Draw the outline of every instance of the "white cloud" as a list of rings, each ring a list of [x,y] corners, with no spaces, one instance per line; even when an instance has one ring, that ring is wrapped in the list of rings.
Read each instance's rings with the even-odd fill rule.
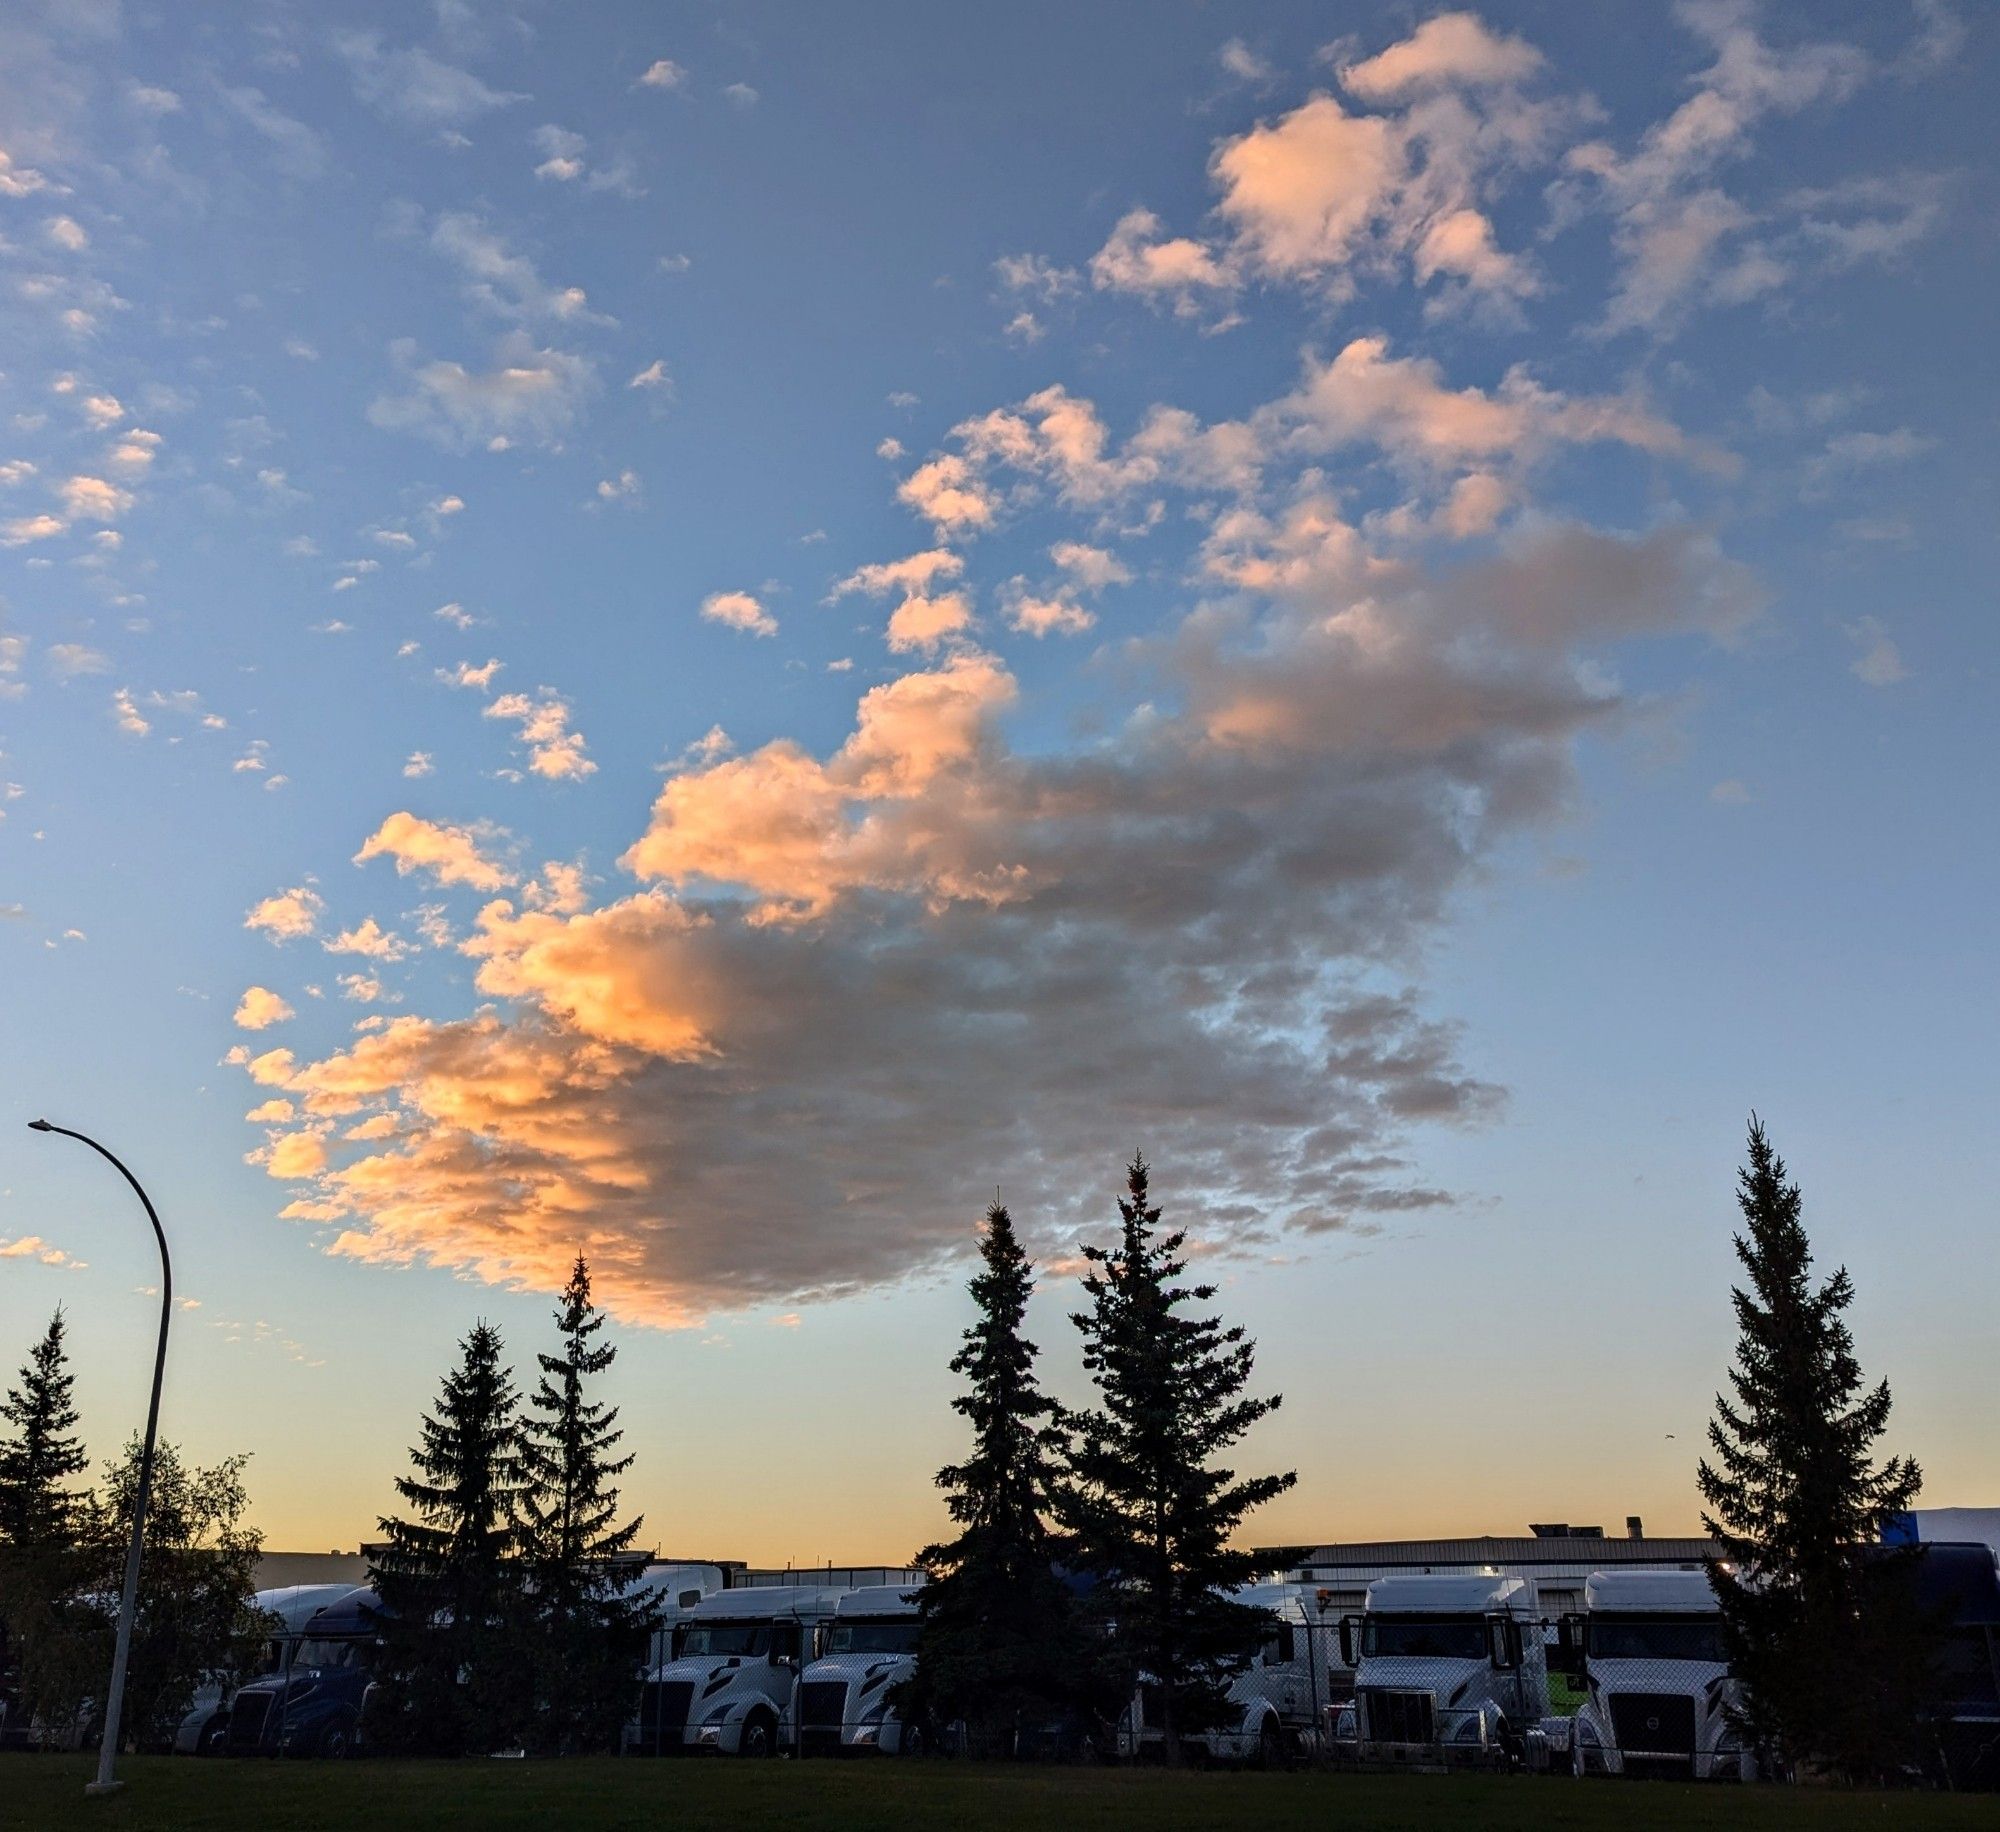
[[[381,428],[416,433],[450,449],[463,450],[482,443],[499,450],[521,439],[540,446],[555,446],[573,425],[596,383],[590,359],[551,348],[537,349],[525,335],[515,333],[496,347],[494,367],[476,372],[455,361],[414,362],[414,350],[402,345],[395,352],[411,386],[406,394],[380,396],[368,407],[368,419]]]
[[[380,33],[365,31],[336,33],[334,46],[349,68],[358,97],[387,117],[418,130],[460,129],[484,114],[528,98],[522,94],[494,90],[471,72],[444,62],[422,48],[385,49]]]
[[[1361,99],[1377,103],[1404,100],[1414,95],[1454,86],[1475,87],[1520,83],[1535,75],[1544,65],[1542,54],[1523,39],[1495,34],[1472,12],[1453,12],[1431,16],[1411,36],[1368,59],[1341,67],[1341,84]]]
[[[760,637],[777,635],[778,624],[754,595],[739,590],[715,593],[704,599],[700,607],[701,618]]]
[[[566,701],[544,686],[533,697],[519,692],[496,697],[484,710],[485,718],[512,721],[520,727],[520,741],[528,747],[530,771],[548,780],[577,780],[596,772],[597,764],[587,757],[584,737],[570,727],[571,710]]]
[[[1908,678],[1909,672],[1897,645],[1879,619],[1865,616],[1848,626],[1848,634],[1861,650],[1851,665],[1851,673],[1869,687],[1883,688],[1895,685]]]
[[[313,932],[324,903],[317,891],[305,886],[294,886],[264,899],[253,907],[246,916],[243,927],[266,934],[274,942],[301,938]]]
[[[245,990],[233,1014],[233,1022],[241,1029],[259,1031],[295,1016],[294,1008],[278,994],[260,985],[253,985]]]
[[[638,85],[665,90],[672,90],[682,88],[688,78],[685,68],[671,59],[661,58],[654,61],[638,80]]]

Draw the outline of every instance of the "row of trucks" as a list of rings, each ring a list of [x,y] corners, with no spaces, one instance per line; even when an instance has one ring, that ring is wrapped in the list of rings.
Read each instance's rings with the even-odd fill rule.
[[[1584,1610],[1551,1623],[1543,1616],[1533,1578],[1499,1573],[1399,1575],[1369,1585],[1363,1612],[1340,1623],[1343,1657],[1353,1674],[1353,1701],[1334,1714],[1333,1753],[1358,1762],[1419,1767],[1566,1768],[1579,1775],[1661,1775],[1703,1779],[1753,1779],[1755,1763],[1732,1729],[1729,1708],[1738,1696],[1723,1653],[1721,1619],[1706,1576],[1701,1570],[1627,1569],[1594,1572],[1584,1582]]]
[[[1269,1621],[1259,1648],[1229,1687],[1226,1720],[1184,1743],[1192,1760],[1272,1766],[1300,1758],[1415,1768],[1482,1767],[1748,1781],[1760,1770],[1731,1723],[1738,1692],[1727,1665],[1715,1600],[1702,1570],[1628,1567],[1594,1571],[1584,1582],[1581,1611],[1550,1619],[1531,1576],[1497,1571],[1387,1575],[1368,1585],[1359,1614],[1336,1614],[1330,1592],[1299,1582],[1262,1583],[1236,1593]],[[914,1756],[954,1742],[950,1728],[903,1721],[898,1688],[915,1671],[920,1619],[911,1585],[726,1586],[719,1567],[653,1566],[637,1580],[653,1593],[662,1618],[621,1743],[627,1754]],[[228,1695],[211,1687],[182,1722],[176,1746],[193,1754],[348,1756],[365,1744],[370,1661],[380,1638],[379,1601],[367,1586],[313,1586],[259,1594],[275,1625],[262,1672]],[[2000,1784],[2000,1565],[1991,1546],[1931,1544],[1921,1565],[1920,1600],[1950,1621],[1945,1674],[1951,1706],[1944,1765],[1957,1786]],[[1141,1760],[1163,1754],[1158,1689],[1142,1679],[1116,1728],[1091,1742],[1094,1754]]]

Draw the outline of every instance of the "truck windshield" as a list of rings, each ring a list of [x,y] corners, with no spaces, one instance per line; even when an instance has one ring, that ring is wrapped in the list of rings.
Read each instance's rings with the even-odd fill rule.
[[[901,1617],[876,1621],[862,1620],[839,1621],[832,1626],[826,1648],[827,1655],[870,1653],[913,1654],[917,1650],[921,1625],[917,1618]]]
[[[1363,1617],[1362,1653],[1366,1658],[1415,1657],[1483,1660],[1487,1654],[1485,1621],[1481,1616],[1370,1615]]]
[[[1643,1615],[1593,1613],[1588,1620],[1587,1643],[1589,1656],[1602,1659],[1686,1660],[1721,1665],[1727,1660],[1719,1614]]]
[[[723,1657],[731,1656],[762,1657],[770,1653],[772,1642],[772,1628],[768,1622],[710,1622],[684,1624],[677,1633],[676,1657],[700,1656]]]
[[[361,1664],[361,1645],[355,1641],[318,1638],[301,1640],[294,1658],[295,1667],[330,1670],[347,1668]]]

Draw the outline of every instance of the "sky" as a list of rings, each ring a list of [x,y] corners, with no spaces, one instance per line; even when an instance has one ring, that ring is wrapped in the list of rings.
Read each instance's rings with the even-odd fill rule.
[[[174,6],[20,0],[0,29],[0,1366],[65,1307],[91,1449],[104,1457],[142,1420],[159,1275],[140,1213],[107,1165],[23,1124],[38,1113],[103,1138],[147,1183],[176,1252],[164,1434],[203,1461],[247,1450],[255,1518],[274,1547],[350,1550],[370,1535],[457,1340],[484,1316],[527,1370],[579,1250],[610,1313],[642,1541],[677,1556],[888,1562],[944,1523],[931,1473],[960,1447],[949,1379],[979,1215],[998,1189],[1042,1268],[1031,1324],[1051,1387],[1077,1402],[1080,1248],[1109,1238],[1132,1151],[1284,1406],[1241,1455],[1301,1479],[1247,1529],[1253,1543],[1519,1530],[1533,1518],[1692,1531],[1702,1427],[1731,1351],[1733,1177],[1754,1108],[1803,1183],[1820,1263],[1854,1273],[1856,1338],[1935,1506],[2000,1503],[1992,1256],[1996,862],[1993,13],[1940,4],[1571,6],[1033,5]]]

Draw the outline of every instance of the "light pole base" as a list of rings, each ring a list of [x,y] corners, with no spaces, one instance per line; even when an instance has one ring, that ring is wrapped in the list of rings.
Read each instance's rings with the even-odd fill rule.
[[[113,1795],[124,1790],[126,1783],[115,1779],[107,1781],[93,1781],[86,1784],[85,1791],[87,1797],[99,1797]]]

